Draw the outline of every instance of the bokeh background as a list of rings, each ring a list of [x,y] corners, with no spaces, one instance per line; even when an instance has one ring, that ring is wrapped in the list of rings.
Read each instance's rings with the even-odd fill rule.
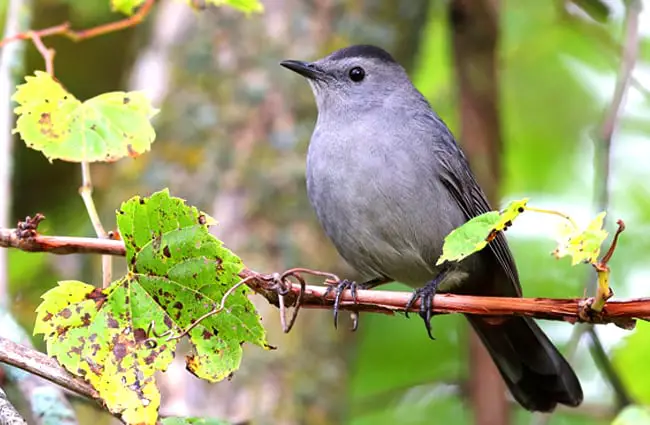
[[[306,198],[304,173],[306,149],[316,116],[315,102],[305,81],[277,65],[284,58],[312,60],[352,43],[378,44],[393,53],[460,140],[494,205],[529,196],[532,205],[562,210],[586,225],[599,210],[608,210],[607,228],[612,234],[619,217],[628,225],[611,264],[613,288],[617,297],[650,296],[650,2],[606,0],[408,0],[263,0],[265,12],[248,16],[225,7],[195,11],[180,1],[160,0],[147,20],[135,28],[77,43],[56,36],[44,40],[55,52],[56,77],[81,100],[112,90],[145,90],[162,111],[155,119],[157,138],[151,152],[138,158],[91,166],[95,193],[105,227],[114,227],[114,212],[121,201],[166,187],[220,220],[214,232],[254,270],[272,272],[303,265],[355,278],[322,233]],[[334,330],[330,311],[303,311],[294,330],[287,336],[281,332],[277,310],[259,297],[254,298],[276,350],[268,353],[247,346],[241,370],[229,381],[210,386],[185,372],[181,354],[161,380],[164,414],[222,417],[235,423],[305,425],[346,424],[609,424],[625,404],[650,404],[650,326],[641,323],[633,333],[602,325],[594,331],[566,323],[542,322],[543,327],[568,356],[583,382],[586,402],[577,409],[560,409],[550,417],[525,412],[500,393],[500,382],[474,342],[462,316],[434,317],[435,342],[427,338],[420,320],[363,314],[358,332],[348,332],[349,320]],[[12,157],[11,197],[0,204],[10,208],[10,225],[38,211],[48,216],[40,229],[49,234],[90,236],[94,233],[77,190],[81,182],[78,164],[48,161],[16,139]],[[558,220],[530,213],[522,216],[508,233],[526,296],[579,297],[592,290],[594,271],[551,258]],[[10,249],[7,254],[9,291],[0,296],[26,330],[31,331],[40,295],[61,279],[77,279],[101,284],[100,257],[29,254]],[[74,28],[86,28],[121,18],[110,11],[108,0],[34,0],[31,28],[40,29],[69,20]],[[628,65],[634,68],[609,138],[608,124],[617,85]],[[81,423],[111,423],[112,418],[77,400]],[[45,67],[31,44],[25,44],[25,74]],[[625,36],[636,15],[638,36]],[[114,272],[122,274],[125,265],[117,261]]]

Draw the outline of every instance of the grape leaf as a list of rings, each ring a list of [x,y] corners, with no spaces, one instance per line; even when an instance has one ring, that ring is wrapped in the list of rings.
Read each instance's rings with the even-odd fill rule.
[[[133,15],[136,9],[143,4],[145,0],[111,0],[111,7],[113,11],[120,12],[129,16]]]
[[[99,95],[82,103],[64,89],[62,85],[45,72],[36,71],[35,76],[26,76],[26,83],[19,85],[12,98],[19,105],[14,110],[18,117],[14,133],[19,133],[29,148],[42,151],[49,160],[57,159],[75,162],[113,161],[126,156],[137,156],[149,150],[155,138],[155,132],[149,120],[158,112],[141,92],[112,92]]]
[[[168,334],[177,334],[220,303],[224,294],[240,280],[238,274],[243,267],[242,261],[207,231],[212,218],[174,197],[165,190],[146,198],[135,197],[123,204],[117,214],[118,228],[126,247],[128,274],[102,290],[81,282],[65,281],[43,295],[43,301],[37,309],[37,319],[34,332],[44,334],[49,354],[54,357],[70,372],[86,379],[98,392],[111,412],[118,414],[128,423],[154,424],[161,397],[155,384],[154,372],[166,369],[172,359],[177,339],[168,340]],[[242,285],[227,298],[224,310],[203,320],[189,332],[188,337],[196,352],[187,358],[187,369],[198,377],[214,382],[230,376],[239,366],[242,355],[242,344],[246,342],[268,348],[264,331],[254,307],[247,297],[251,290]]]
[[[215,6],[221,6],[226,5],[245,13],[254,13],[263,12],[264,8],[262,4],[259,0],[202,0],[204,4],[211,4]],[[191,6],[195,6],[198,1],[196,0],[183,0]]]
[[[521,200],[513,201],[504,209],[500,212],[492,211],[483,214],[473,218],[447,235],[443,247],[443,253],[438,260],[436,265],[440,265],[446,261],[460,261],[472,254],[484,248],[495,236],[497,231],[501,231],[510,226],[512,222],[523,211],[529,199],[526,198]]]
[[[596,261],[600,253],[601,246],[609,233],[602,229],[606,212],[600,212],[584,230],[577,229],[572,225],[566,222],[562,224],[557,236],[558,245],[553,254],[558,259],[565,256],[571,256],[573,265],[583,262],[590,263]]]

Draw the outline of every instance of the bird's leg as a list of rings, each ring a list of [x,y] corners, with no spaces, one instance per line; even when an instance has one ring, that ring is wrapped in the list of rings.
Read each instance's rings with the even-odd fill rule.
[[[326,298],[334,289],[335,293],[335,297],[333,309],[334,321],[334,327],[337,327],[339,309],[343,292],[349,289],[356,304],[357,298],[357,290],[364,290],[371,289],[385,283],[390,282],[390,279],[382,278],[376,278],[362,283],[358,283],[345,279],[335,284],[329,285],[324,295]],[[353,330],[356,330],[358,326],[358,316],[354,321]]]
[[[447,274],[448,268],[444,267],[435,278],[430,281],[423,287],[415,290],[405,308],[406,309],[405,314],[408,319],[408,311],[417,300],[420,299],[420,308],[419,315],[424,321],[428,335],[432,340],[436,340],[432,335],[431,329],[432,305],[439,284],[443,281]]]

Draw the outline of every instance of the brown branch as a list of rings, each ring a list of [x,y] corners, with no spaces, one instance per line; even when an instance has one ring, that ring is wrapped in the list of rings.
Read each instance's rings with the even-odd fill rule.
[[[101,403],[98,395],[91,385],[67,372],[64,368],[59,365],[56,360],[42,353],[22,345],[15,343],[8,339],[0,337],[0,362],[8,364],[37,375],[47,380],[85,397],[94,399]]]
[[[510,298],[504,297],[488,297],[445,294],[440,294],[435,297],[433,308],[434,314],[445,314],[458,313],[488,316],[498,316],[521,315],[541,319],[565,321],[572,323],[585,321],[599,324],[614,323],[623,328],[632,328],[635,319],[650,319],[650,298],[621,301],[609,301],[601,313],[585,315],[583,310],[591,300],[587,299]],[[31,237],[20,239],[14,229],[0,229],[0,247],[15,248],[31,252],[47,252],[57,254],[89,253],[124,256],[125,248],[122,241],[88,238],[45,236],[37,234]],[[357,294],[357,304],[348,290],[343,294],[341,310],[372,312],[392,314],[405,311],[405,307],[412,294],[408,292],[369,290],[360,290]],[[288,277],[290,274],[261,274],[246,268],[240,274],[241,279],[249,279],[246,284],[274,305],[279,306],[278,281],[281,276]],[[331,309],[334,299],[333,295],[325,296],[326,286],[307,285],[302,296],[302,308],[312,308]],[[301,292],[301,284],[286,283],[284,304],[288,307],[294,306]],[[322,272],[313,273],[305,269],[297,269],[295,273],[312,274],[328,277],[333,275]],[[419,312],[419,303],[415,303],[409,311]]]
[[[55,49],[47,48],[43,43],[41,37],[37,33],[32,31],[29,34],[35,46],[43,58],[45,62],[46,66],[46,72],[52,76],[54,75],[54,62]]]
[[[137,12],[130,17],[117,21],[82,30],[72,30],[68,22],[55,26],[39,30],[23,32],[0,41],[0,48],[11,42],[19,40],[24,40],[33,38],[33,34],[40,38],[44,38],[54,35],[62,35],[76,42],[135,26],[142,22],[149,13],[156,0],[146,0]]]

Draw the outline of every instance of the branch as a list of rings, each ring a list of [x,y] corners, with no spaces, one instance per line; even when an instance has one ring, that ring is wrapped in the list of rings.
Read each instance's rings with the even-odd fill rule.
[[[71,30],[69,21],[56,26],[39,30],[22,32],[4,39],[0,43],[0,48],[13,41],[31,39],[35,35],[40,38],[44,38],[54,35],[62,35],[76,42],[135,26],[142,22],[149,13],[156,0],[146,0],[145,2],[136,13],[129,17],[124,19],[84,30]]]
[[[80,379],[72,375],[59,365],[55,359],[35,350],[13,342],[0,336],[0,362],[8,364],[37,375],[47,380],[85,397],[94,399],[101,403],[98,395],[91,385]]]
[[[628,329],[634,326],[634,319],[650,320],[650,298],[624,301],[609,301],[601,313],[585,314],[584,310],[591,299],[563,299],[488,297],[445,294],[438,294],[433,303],[433,312],[437,314],[459,313],[486,316],[498,316],[521,315],[541,319],[565,321],[572,323],[585,322],[601,324],[614,323],[619,326]],[[125,256],[125,248],[122,241],[89,238],[45,236],[37,234],[27,238],[19,238],[16,229],[0,229],[0,247],[16,248],[25,251],[61,254],[90,253]],[[342,295],[341,310],[372,312],[391,314],[405,311],[405,307],[412,295],[410,292],[403,292],[372,290],[358,290],[356,304],[348,290]],[[246,284],[274,305],[279,306],[280,302],[277,286],[280,274],[263,274],[245,268],[240,274],[240,278],[247,279]],[[307,308],[331,309],[334,299],[334,294],[325,297],[326,286],[306,285],[302,297],[301,306]],[[301,293],[301,284],[287,284],[283,302],[288,308],[295,305]],[[286,273],[285,276],[307,274],[316,274],[320,276],[333,276],[326,273],[297,269]],[[408,310],[415,312],[419,311],[419,301]]]
[[[35,375],[27,373],[12,367],[4,367],[3,370],[10,381],[14,383],[28,403],[31,411],[31,415],[35,425],[55,424],[66,425],[74,425],[78,424],[74,410],[59,387]],[[9,312],[0,309],[0,329],[2,329],[2,336],[27,348],[33,349],[29,336],[25,331],[14,319]]]

